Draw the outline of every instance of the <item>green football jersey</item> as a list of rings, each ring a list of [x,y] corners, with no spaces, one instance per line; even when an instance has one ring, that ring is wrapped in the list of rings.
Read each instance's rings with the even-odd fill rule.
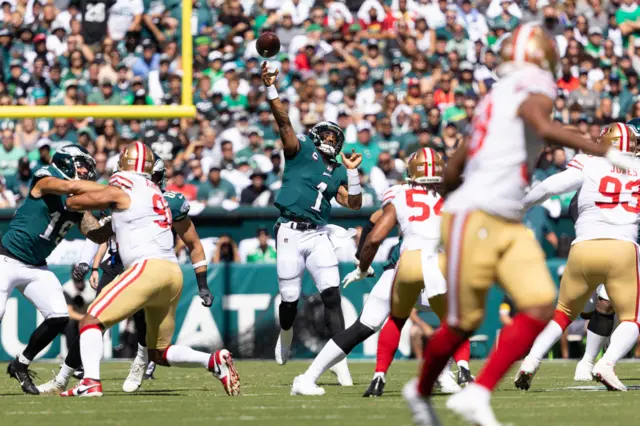
[[[331,213],[331,201],[337,194],[340,186],[347,185],[347,179],[346,168],[341,164],[334,162],[327,164],[323,159],[321,154],[310,139],[302,135],[298,135],[300,150],[294,158],[286,160],[283,175],[282,186],[275,200],[275,205],[280,211],[282,220],[297,220],[309,222],[322,226],[327,224]]]
[[[10,223],[9,228],[2,238],[2,245],[23,262],[32,265],[40,265],[45,264],[47,258],[73,226],[81,221],[83,213],[68,211],[65,205],[67,196],[48,194],[38,199],[28,196],[24,203],[16,212]],[[64,179],[62,173],[52,166],[45,166],[36,171],[30,186],[30,191],[38,180],[45,177],[52,177]]]
[[[167,202],[171,212],[173,222],[181,221],[186,218],[190,209],[190,205],[188,201],[183,194],[169,191],[163,193],[164,198]]]
[[[398,242],[392,249],[390,253],[389,257],[387,261],[384,265],[384,270],[396,268],[395,267],[399,261],[400,255],[400,250],[402,243],[402,238],[401,236]]]

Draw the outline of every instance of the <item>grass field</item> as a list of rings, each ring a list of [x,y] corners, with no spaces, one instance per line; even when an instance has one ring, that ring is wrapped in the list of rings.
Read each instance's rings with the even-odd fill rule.
[[[201,369],[157,368],[155,381],[146,381],[138,393],[131,395],[121,392],[121,384],[128,371],[128,363],[106,363],[103,367],[104,398],[97,399],[64,399],[57,397],[33,397],[22,394],[15,380],[4,377],[0,378],[0,426],[107,425],[189,425],[212,424],[245,425],[301,425],[398,426],[411,424],[409,414],[400,395],[401,386],[415,373],[415,362],[397,362],[392,367],[385,396],[378,399],[365,399],[360,396],[368,384],[373,370],[373,363],[355,363],[350,364],[355,386],[350,388],[339,388],[331,375],[324,376],[320,383],[326,385],[327,394],[322,397],[290,397],[289,392],[292,379],[306,368],[308,362],[291,362],[282,368],[273,362],[257,361],[236,361],[242,381],[242,397],[228,398],[217,381]],[[516,391],[509,375],[493,398],[494,409],[502,422],[519,426],[576,426],[627,425],[638,424],[638,392],[612,393],[597,390],[594,383],[572,383],[574,362],[544,364],[529,392]],[[616,369],[624,383],[640,389],[640,363],[622,363]],[[448,415],[444,408],[445,396],[435,396],[435,402],[443,424],[455,426],[464,424]],[[39,382],[49,380],[54,364],[38,363],[34,366],[39,376]],[[589,390],[569,389],[578,385],[589,386]],[[476,362],[473,369],[480,368]],[[0,367],[5,372],[5,364]]]

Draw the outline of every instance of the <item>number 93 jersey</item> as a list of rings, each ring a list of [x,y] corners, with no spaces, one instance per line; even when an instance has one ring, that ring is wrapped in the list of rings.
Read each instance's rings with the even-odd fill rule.
[[[129,268],[133,264],[146,259],[162,259],[178,263],[173,250],[174,244],[173,234],[171,230],[173,219],[170,207],[160,189],[152,181],[134,173],[122,171],[112,175],[109,184],[119,187],[130,196],[131,202],[129,208],[122,210],[112,210],[112,225],[121,259],[125,268]]]
[[[440,242],[441,210],[444,200],[436,191],[428,190],[423,187],[405,184],[392,186],[384,194],[382,208],[389,204],[393,204],[396,210],[397,221],[402,235],[401,253],[407,250],[422,250],[432,253],[436,253]]]
[[[2,238],[2,245],[21,261],[31,265],[42,265],[46,263],[46,259],[65,236],[71,227],[80,222],[84,213],[68,211],[65,205],[67,196],[63,195],[46,194],[39,198],[34,198],[29,194],[22,206],[16,211],[7,231]],[[35,172],[30,187],[30,191],[41,178],[52,177],[60,179],[65,179],[61,172],[53,166],[45,166]]]
[[[574,175],[577,180],[582,176],[582,184],[578,197],[578,218],[576,222],[576,238],[573,243],[587,240],[602,239],[612,239],[636,242],[640,209],[640,177],[637,170],[622,171],[603,158],[579,154],[570,161],[567,171]]]
[[[336,195],[340,186],[347,185],[346,168],[337,162],[325,163],[321,154],[307,137],[298,134],[300,149],[296,156],[291,159],[286,159],[282,186],[277,195],[275,205],[280,211],[282,217],[290,219],[296,219],[309,222],[322,226],[328,223],[331,211],[331,201]]]

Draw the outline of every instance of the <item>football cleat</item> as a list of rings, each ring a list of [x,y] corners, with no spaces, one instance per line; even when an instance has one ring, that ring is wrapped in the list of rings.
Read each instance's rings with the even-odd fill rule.
[[[584,360],[580,360],[577,365],[575,371],[573,380],[578,382],[589,381],[593,380],[592,372],[594,365],[593,363]]]
[[[456,380],[452,371],[447,368],[442,371],[436,382],[436,386],[439,387],[441,392],[447,394],[452,394],[460,392],[462,389],[458,384]]]
[[[103,395],[101,381],[85,378],[84,378],[74,387],[67,391],[60,393],[60,397],[102,397]]]
[[[451,411],[469,423],[478,426],[501,426],[496,418],[490,405],[487,390],[474,383],[472,383],[460,392],[452,396],[447,400],[446,407]]]
[[[414,424],[418,426],[441,426],[441,425],[432,406],[429,398],[425,398],[418,394],[417,386],[418,380],[414,378],[403,387],[402,394],[407,403],[412,414]]]
[[[385,381],[383,377],[379,376],[373,379],[370,384],[368,388],[363,395],[363,397],[380,397],[384,394]]]
[[[313,380],[302,374],[295,378],[291,388],[290,395],[295,396],[295,395],[314,396],[321,396],[325,394],[325,390],[317,385]]]
[[[533,360],[528,357],[526,357],[523,361],[514,380],[516,388],[524,390],[528,390],[531,386],[534,377],[539,367],[540,363]]]
[[[39,395],[39,391],[33,382],[33,378],[38,376],[35,372],[29,369],[27,365],[20,363],[17,358],[8,364],[7,370],[7,374],[11,377],[15,379],[19,382],[24,393],[35,395]]]
[[[143,378],[145,380],[155,380],[154,373],[157,366],[155,362],[150,361],[148,364],[146,371]]]
[[[275,351],[275,359],[277,364],[282,365],[286,364],[290,355],[290,348],[292,343],[293,337],[293,329],[285,330],[281,330],[276,344]]]
[[[353,382],[348,367],[346,358],[345,358],[330,368],[330,371],[337,376],[337,379],[340,386],[348,387],[353,386]]]
[[[54,371],[54,378],[50,381],[36,387],[41,395],[46,394],[59,394],[65,391],[68,385],[68,381],[59,381],[57,376]]]
[[[139,357],[136,357],[131,364],[129,373],[122,386],[123,391],[127,393],[131,393],[137,391],[140,387],[142,383],[143,379],[147,366],[145,360]]]
[[[626,387],[619,379],[615,373],[614,369],[615,365],[614,363],[600,359],[593,368],[592,373],[593,379],[605,385],[608,391],[627,391]]]
[[[240,379],[237,371],[234,365],[231,354],[227,349],[222,349],[212,354],[209,363],[209,370],[213,375],[215,377],[221,381],[226,392],[230,396],[236,396],[240,394]]]
[[[475,381],[475,379],[471,374],[470,370],[464,367],[459,367],[458,369],[457,378],[457,382],[459,386],[463,387]]]

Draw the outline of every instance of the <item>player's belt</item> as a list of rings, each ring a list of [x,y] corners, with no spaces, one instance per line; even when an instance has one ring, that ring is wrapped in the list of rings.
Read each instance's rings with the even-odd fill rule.
[[[277,225],[280,225],[285,226],[295,230],[304,231],[310,230],[314,230],[318,228],[318,225],[312,223],[306,222],[302,222],[291,221],[287,222],[282,222]]]

